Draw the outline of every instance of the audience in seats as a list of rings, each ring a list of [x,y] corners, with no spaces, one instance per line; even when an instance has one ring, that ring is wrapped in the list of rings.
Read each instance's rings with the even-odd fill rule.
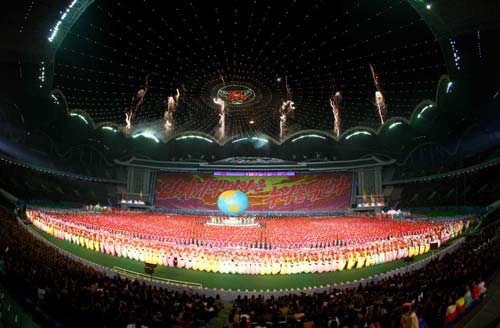
[[[232,327],[263,326],[273,322],[273,328],[281,325],[306,327],[397,327],[404,325],[415,326],[415,315],[420,327],[440,327],[461,316],[460,311],[467,312],[487,291],[486,283],[499,268],[500,258],[500,225],[492,224],[466,240],[458,249],[433,260],[421,269],[397,274],[353,288],[336,289],[315,293],[294,293],[266,298],[259,296],[238,296],[232,304],[227,323]],[[0,249],[5,250],[0,254],[7,271],[5,286],[15,286],[10,290],[31,308],[35,319],[54,325],[69,327],[124,327],[131,324],[159,327],[177,326],[194,327],[214,317],[222,307],[220,300],[200,295],[190,291],[176,292],[117,277],[110,277],[62,254],[31,234],[8,212],[0,209]]]
[[[178,326],[185,327],[194,327],[215,317],[223,305],[218,298],[208,297],[189,291],[179,292],[117,277],[108,277],[104,272],[100,272],[67,257],[30,234],[16,222],[11,214],[0,208],[0,220],[2,227],[0,231],[0,248],[2,252],[0,259],[4,261],[7,269],[6,286],[15,286],[10,290],[33,310],[34,321],[43,321],[43,326],[57,325],[67,327],[126,327],[130,324],[135,324],[137,328],[144,325],[150,328]],[[4,251],[8,246],[8,252]]]
[[[238,296],[234,301],[228,320],[230,327],[239,327],[242,315],[250,316],[252,322],[264,322],[273,323],[274,328],[282,323],[294,327],[303,327],[303,323],[312,321],[315,327],[440,327],[451,324],[474,306],[486,291],[483,277],[490,278],[499,269],[500,257],[500,225],[496,224],[484,229],[478,237],[470,237],[455,251],[434,260],[420,270],[407,272],[349,289],[338,289],[312,294],[294,293],[284,296],[265,298],[261,296]]]

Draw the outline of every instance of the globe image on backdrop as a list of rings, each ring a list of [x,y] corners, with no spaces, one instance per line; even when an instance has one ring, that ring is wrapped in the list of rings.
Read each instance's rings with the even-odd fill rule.
[[[229,190],[220,194],[217,203],[218,207],[220,211],[227,215],[233,216],[238,215],[244,212],[248,207],[249,203],[247,195],[240,191],[236,190]]]

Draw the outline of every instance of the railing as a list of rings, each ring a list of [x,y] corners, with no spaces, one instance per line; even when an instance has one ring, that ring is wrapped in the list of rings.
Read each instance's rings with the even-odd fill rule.
[[[128,278],[137,279],[137,278],[142,279],[174,285],[184,286],[191,287],[199,288],[203,288],[203,285],[199,283],[190,282],[158,277],[154,277],[151,275],[144,274],[114,266],[112,270],[122,275],[128,277]]]

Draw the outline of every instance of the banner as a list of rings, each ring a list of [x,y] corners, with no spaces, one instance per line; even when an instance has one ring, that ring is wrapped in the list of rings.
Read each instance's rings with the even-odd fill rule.
[[[176,210],[200,210],[217,211],[217,200],[220,194],[227,190],[238,190],[246,194],[249,199],[249,206],[247,211],[256,212],[324,212],[344,210],[350,206],[352,183],[352,173],[335,173],[325,174],[267,177],[259,177],[245,176],[239,177],[217,176],[200,174],[158,173],[155,188],[155,206]]]

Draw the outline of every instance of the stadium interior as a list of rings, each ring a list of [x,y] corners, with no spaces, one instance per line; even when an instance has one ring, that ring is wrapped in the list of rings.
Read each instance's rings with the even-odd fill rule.
[[[253,328],[500,327],[500,153],[500,2],[496,0],[397,0],[357,1],[292,0],[283,2],[258,0],[192,1],[19,0],[1,2],[0,91],[0,327],[184,327]]]

